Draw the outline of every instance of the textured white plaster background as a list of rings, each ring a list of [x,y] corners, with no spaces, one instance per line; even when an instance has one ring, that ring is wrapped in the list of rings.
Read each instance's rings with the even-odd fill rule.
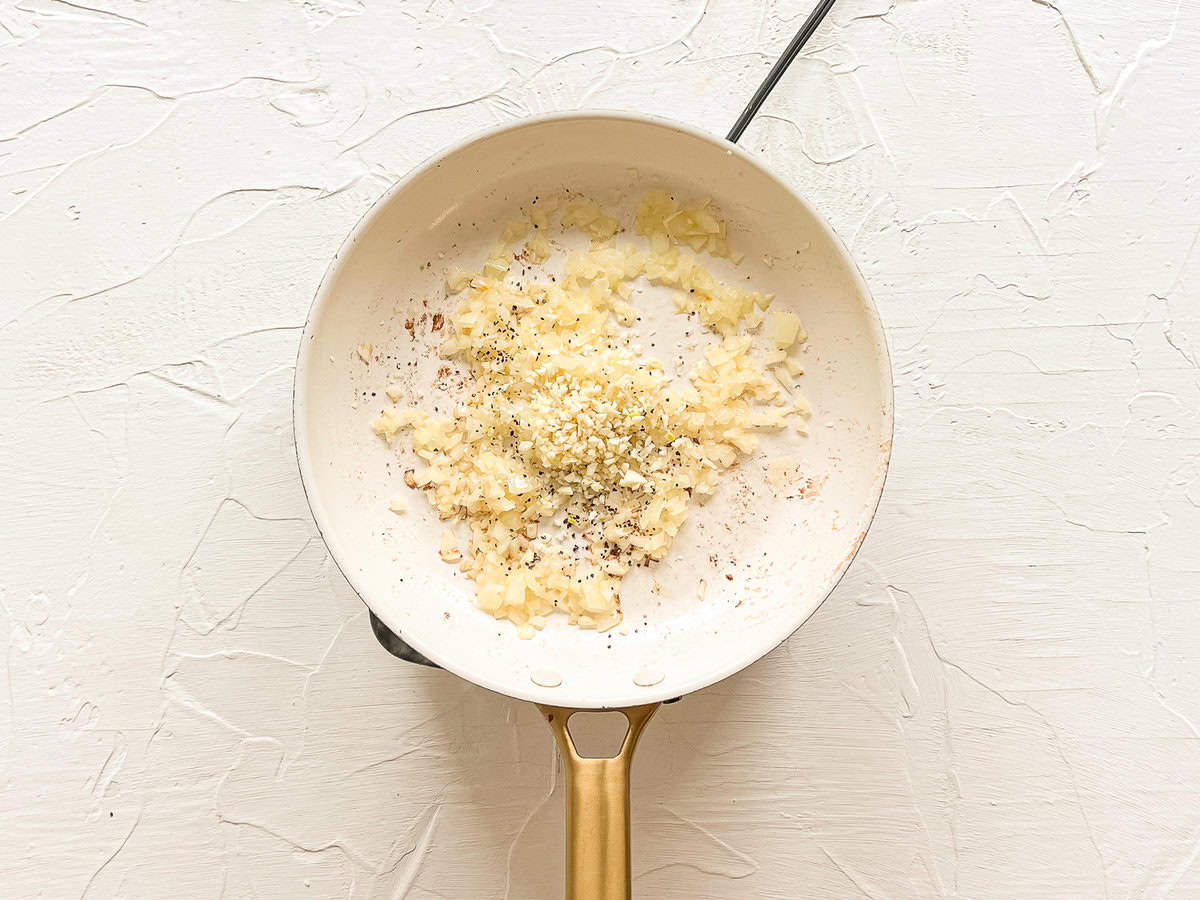
[[[808,0],[619,0],[612,2],[265,0],[246,2],[21,0],[0,5],[0,619],[0,895],[7,897],[556,897],[561,879],[561,788],[548,731],[531,708],[391,659],[373,641],[363,609],[331,564],[308,517],[295,470],[289,420],[292,359],[306,309],[328,259],[356,219],[407,168],[470,132],[533,112],[589,106],[651,111],[723,132],[809,7]],[[1200,249],[1200,4],[1193,0],[842,0],[743,141],[823,210],[851,246],[875,292],[894,349],[897,419],[894,466],[877,522],[845,583],[791,642],[746,673],[662,711],[646,736],[635,771],[635,885],[644,898],[1200,897]]]

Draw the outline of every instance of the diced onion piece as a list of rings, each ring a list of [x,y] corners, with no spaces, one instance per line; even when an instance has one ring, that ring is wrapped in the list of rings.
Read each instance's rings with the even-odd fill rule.
[[[443,561],[450,563],[457,562],[462,559],[462,554],[458,546],[456,537],[453,531],[449,529],[444,529],[442,533],[439,554]]]
[[[770,334],[777,347],[785,350],[789,348],[799,340],[807,340],[807,335],[803,330],[800,318],[796,315],[787,311],[777,310],[772,313],[770,327]]]

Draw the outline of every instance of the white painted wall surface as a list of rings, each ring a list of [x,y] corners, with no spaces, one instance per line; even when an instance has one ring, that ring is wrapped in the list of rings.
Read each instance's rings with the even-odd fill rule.
[[[613,2],[268,0],[246,2],[21,0],[0,6],[0,286],[0,896],[59,898],[544,898],[560,893],[562,802],[550,734],[531,708],[388,658],[372,638],[363,608],[331,564],[308,516],[295,469],[289,419],[293,356],[306,309],[327,261],[356,219],[407,168],[467,134],[529,113],[586,106],[648,111],[723,132],[809,8],[809,0],[617,0]],[[642,898],[1200,898],[1200,2],[1188,0],[842,0],[743,142],[825,211],[852,248],[874,290],[894,350],[897,420],[893,469],[878,519],[848,578],[799,635],[744,674],[660,712],[635,765],[635,884]]]

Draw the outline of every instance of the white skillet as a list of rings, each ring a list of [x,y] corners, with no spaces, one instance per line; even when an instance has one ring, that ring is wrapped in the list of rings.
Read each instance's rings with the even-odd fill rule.
[[[837,237],[806,203],[741,150],[680,124],[614,112],[530,118],[469,141],[416,170],[380,200],[345,242],[319,290],[304,332],[296,371],[295,426],[301,473],[316,522],[337,564],[376,615],[407,642],[446,669],[491,690],[530,701],[582,708],[609,708],[662,701],[705,687],[745,667],[784,640],[808,617],[839,579],[866,531],[882,486],[892,436],[890,370],[884,336],[866,286]],[[556,619],[532,641],[519,640],[515,628],[473,608],[474,584],[437,555],[443,524],[420,495],[403,487],[404,462],[371,431],[369,423],[388,402],[383,388],[399,383],[410,402],[449,409],[437,372],[448,365],[436,352],[447,332],[433,329],[437,315],[447,319],[458,300],[446,297],[445,272],[452,265],[479,266],[503,224],[525,203],[565,187],[599,198],[617,210],[659,185],[686,197],[711,197],[730,222],[730,245],[747,253],[737,268],[709,260],[712,269],[750,277],[746,283],[777,295],[772,307],[798,313],[811,337],[796,357],[806,368],[798,383],[814,409],[807,438],[791,433],[764,436],[764,450],[729,473],[713,501],[695,506],[667,561],[626,578],[621,603],[635,634],[585,632]],[[777,486],[769,481],[771,461],[790,457],[799,461],[797,478],[775,470]],[[646,290],[641,305],[651,316],[670,307],[665,297]],[[667,363],[682,345],[665,347],[671,337],[660,332],[653,352]],[[409,511],[397,517],[387,506],[396,494],[408,498]],[[358,350],[372,344],[372,362],[364,363]]]
[[[879,501],[890,453],[892,428],[891,373],[885,338],[867,288],[838,237],[808,204],[739,148],[681,124],[625,113],[593,112],[531,118],[475,137],[420,167],[390,190],[361,221],[336,255],[312,305],[297,360],[294,400],[295,436],[301,476],[317,524],[338,566],[375,615],[408,644],[449,671],[485,688],[541,705],[556,733],[568,773],[567,894],[571,898],[629,897],[628,774],[635,741],[658,703],[706,687],[753,663],[795,631],[831,591],[856,553]],[[764,438],[762,451],[728,473],[712,501],[694,508],[666,561],[628,576],[621,590],[626,627],[602,634],[569,626],[560,616],[530,640],[473,606],[474,583],[437,557],[443,524],[421,496],[403,486],[404,459],[373,434],[368,424],[386,402],[384,387],[400,384],[409,402],[446,411],[457,386],[456,369],[437,355],[456,299],[446,297],[445,274],[450,265],[476,269],[504,223],[521,207],[565,189],[585,194],[625,216],[651,188],[667,188],[684,199],[709,197],[730,224],[730,246],[746,253],[740,267],[711,261],[713,272],[777,295],[773,306],[799,314],[809,334],[799,385],[814,410],[807,437],[791,431]],[[638,338],[663,361],[692,357],[706,335],[671,312],[668,295],[644,288],[635,301],[645,314]],[[632,726],[619,756],[609,760],[579,758],[564,724],[575,710],[623,708]],[[387,508],[393,496],[406,496],[409,510],[399,517]]]

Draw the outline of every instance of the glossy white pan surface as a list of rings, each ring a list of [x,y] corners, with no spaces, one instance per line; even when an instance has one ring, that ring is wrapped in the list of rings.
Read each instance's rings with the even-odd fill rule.
[[[530,119],[471,140],[418,169],[381,199],[345,243],[323,281],[304,332],[296,371],[295,428],[301,474],[318,525],[339,567],[372,610],[405,641],[453,673],[507,695],[561,707],[619,707],[668,699],[704,687],[750,664],[784,640],[816,609],[850,563],[872,518],[884,481],[892,434],[891,374],[883,332],[867,289],[840,241],[815,211],[738,147],[674,123],[624,114],[588,113]],[[533,200],[568,190],[589,195],[627,218],[644,192],[662,186],[685,199],[710,197],[730,224],[730,245],[746,254],[738,268],[717,260],[712,271],[775,294],[775,307],[797,312],[811,336],[798,355],[807,372],[798,380],[814,411],[807,437],[790,432],[765,438],[762,450],[727,475],[713,500],[695,505],[665,562],[627,576],[621,593],[626,626],[603,634],[571,627],[559,616],[532,640],[520,640],[514,627],[473,607],[473,582],[437,557],[443,524],[420,495],[402,486],[402,472],[409,466],[371,432],[369,422],[386,403],[384,387],[401,383],[410,401],[446,412],[460,380],[437,352],[446,330],[434,330],[436,314],[447,318],[456,301],[446,296],[444,274],[451,265],[477,268],[503,224]],[[634,296],[645,317],[638,335],[663,362],[692,359],[706,335],[671,312],[667,292],[645,288]],[[387,504],[394,495],[407,497],[408,513],[394,515]],[[372,344],[370,364],[357,351]]]

